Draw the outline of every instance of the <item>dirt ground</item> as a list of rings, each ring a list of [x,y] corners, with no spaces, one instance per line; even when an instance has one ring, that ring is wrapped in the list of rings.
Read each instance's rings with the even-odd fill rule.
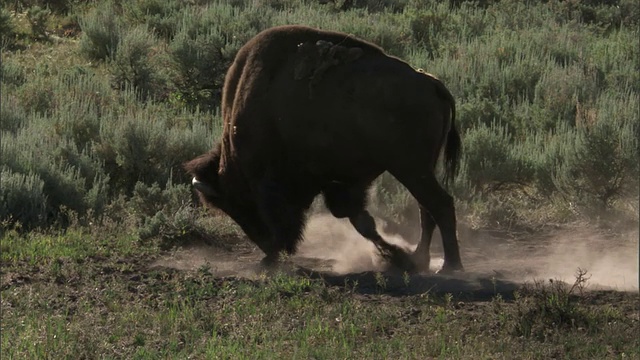
[[[387,272],[386,291],[421,293],[428,291],[464,294],[476,300],[489,298],[497,293],[510,294],[525,283],[553,280],[573,284],[577,272],[580,268],[588,273],[587,289],[596,290],[639,291],[638,229],[622,234],[605,233],[588,226],[575,225],[538,234],[523,234],[501,231],[480,231],[460,230],[460,244],[465,272],[452,275],[415,274],[408,277],[402,274]],[[376,272],[383,270],[384,265],[376,254],[374,246],[356,232],[346,220],[339,220],[327,215],[316,215],[309,220],[305,233],[305,239],[300,246],[297,254],[290,259],[297,271],[323,278],[326,282],[344,285],[345,281],[357,281],[363,291],[374,290],[376,281]],[[260,276],[263,270],[258,266],[263,253],[246,241],[235,246],[233,252],[204,245],[192,245],[181,248],[155,261],[151,267],[164,267],[182,270],[193,270],[207,265],[215,276],[253,278]],[[436,270],[443,264],[439,235],[436,230],[432,245],[432,270]],[[397,235],[384,234],[386,239],[409,250],[414,249],[416,245],[406,241]]]

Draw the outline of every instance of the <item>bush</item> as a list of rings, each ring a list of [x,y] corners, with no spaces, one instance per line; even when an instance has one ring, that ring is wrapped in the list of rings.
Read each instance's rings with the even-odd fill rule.
[[[115,7],[111,1],[107,1],[100,4],[81,17],[79,22],[83,33],[80,40],[80,53],[90,60],[98,61],[110,59],[114,58],[116,54],[118,45],[124,31],[120,19],[117,15]]]
[[[201,239],[204,231],[197,223],[197,213],[195,208],[191,206],[191,189],[189,185],[174,185],[170,179],[163,190],[156,182],[150,186],[139,182],[135,185],[129,205],[139,225],[139,237],[144,240],[156,237],[160,237],[165,246],[175,245],[181,241],[187,241],[195,234]]]
[[[602,98],[598,105],[598,115],[593,123],[581,121],[577,130],[577,140],[574,154],[560,180],[563,189],[573,195],[582,203],[595,203],[598,207],[610,208],[616,200],[627,196],[638,198],[638,179],[640,175],[638,161],[640,154],[638,146],[638,135],[640,128],[637,114],[639,110],[637,102],[630,98],[617,100],[615,95],[609,94]]]
[[[503,116],[503,109],[495,102],[485,98],[474,97],[458,105],[457,114],[458,130],[463,133],[469,129],[482,124],[488,126],[495,122],[502,122]]]
[[[575,124],[577,107],[581,104],[590,104],[596,99],[600,91],[600,84],[593,74],[586,74],[582,69],[577,66],[569,66],[561,68],[555,66],[548,70],[535,87],[534,103],[539,106],[544,110],[545,118],[541,119],[543,121],[534,123],[532,128],[544,130],[551,130],[560,123]]]
[[[371,207],[375,210],[373,215],[381,214],[384,218],[391,219],[400,224],[408,224],[416,220],[417,208],[417,203],[408,190],[391,175],[385,172],[378,178],[375,181],[370,192]]]
[[[29,22],[31,29],[32,35],[38,38],[48,38],[47,29],[47,23],[51,14],[51,11],[45,8],[36,5],[27,10],[26,16]]]
[[[0,166],[12,172],[41,179],[44,183],[42,190],[46,198],[46,221],[50,224],[57,222],[60,226],[67,223],[69,213],[62,210],[66,209],[84,217],[91,208],[97,213],[103,209],[109,196],[108,185],[108,177],[102,172],[100,162],[85,150],[79,150],[73,142],[55,134],[55,130],[50,123],[50,119],[33,114],[26,120],[24,125],[14,133],[3,133]]]
[[[596,331],[602,330],[602,324],[598,324],[601,320],[610,321],[616,318],[610,314],[600,317],[591,309],[579,305],[578,297],[583,295],[583,291],[590,277],[585,270],[578,269],[575,282],[571,285],[550,278],[547,284],[537,281],[532,284],[528,284],[516,294],[515,306],[516,305],[515,313],[509,317],[511,330],[515,336],[528,338],[533,337],[541,340],[546,339],[550,328],[561,329],[565,330],[578,328],[589,329]]]
[[[155,40],[148,32],[145,26],[139,26],[128,32],[120,41],[117,53],[110,69],[114,86],[122,90],[131,87],[137,91],[143,100],[157,91],[160,86],[157,79],[150,57],[151,48],[155,45]]]
[[[17,12],[21,6],[33,7],[37,6],[43,8],[45,7],[52,12],[56,14],[65,14],[72,10],[76,6],[80,5],[84,3],[92,3],[87,0],[22,0],[18,1],[15,1],[16,5]]]
[[[176,81],[179,100],[192,108],[198,107],[204,110],[211,110],[216,108],[220,103],[224,77],[238,50],[242,45],[257,33],[270,25],[268,12],[259,17],[257,12],[248,11],[242,12],[228,5],[216,4],[207,7],[203,10],[199,9],[190,9],[185,11],[183,20],[177,34],[170,45],[170,52],[175,64],[178,75]]]
[[[43,77],[38,77],[33,81],[29,82],[19,88],[17,94],[21,104],[24,108],[40,115],[49,115],[53,112],[56,105],[55,100],[54,85],[51,80]]]
[[[443,3],[430,9],[417,12],[412,14],[410,26],[413,38],[415,43],[422,46],[427,52],[431,58],[438,57],[442,51],[442,47],[447,39],[441,34],[448,32],[454,28],[448,7],[447,5]]]
[[[344,11],[354,9],[366,9],[369,13],[384,12],[402,12],[409,3],[409,0],[326,0],[325,3],[333,3],[334,7]]]
[[[535,168],[519,145],[514,144],[507,128],[495,124],[491,126],[481,125],[468,131],[463,138],[463,146],[465,150],[462,157],[464,173],[464,178],[458,181],[463,181],[470,186],[473,192],[478,192],[482,195],[487,195],[493,191],[507,189],[514,185],[523,186],[532,182]]]
[[[123,4],[125,14],[135,22],[145,24],[158,36],[166,40],[171,40],[175,36],[181,17],[181,11],[182,5],[180,1],[174,0],[167,1],[157,0],[139,0],[128,2]]]
[[[2,34],[0,37],[0,49],[8,48],[13,45],[15,36],[13,20],[9,11],[3,7],[0,10],[0,34]]]
[[[38,154],[30,153],[16,154],[18,149],[26,153],[25,144],[16,144],[24,141],[23,134],[20,139],[2,139],[8,145],[3,144],[3,158],[2,165],[10,171],[39,179],[43,182],[42,190],[47,198],[45,210],[47,215],[46,220],[49,225],[56,221],[65,222],[64,216],[61,212],[61,206],[82,214],[87,211],[88,207],[83,198],[85,191],[85,181],[73,167],[65,164],[55,164],[51,158],[35,158]],[[16,194],[8,194],[9,197],[18,198]],[[30,227],[34,224],[25,223],[25,227]],[[20,187],[8,189],[18,191]],[[8,159],[9,155],[14,159]],[[29,219],[35,220],[34,216]]]
[[[10,133],[15,133],[24,125],[27,120],[27,116],[26,111],[19,105],[15,96],[9,97],[3,94],[0,100],[1,103],[0,108],[0,131]]]
[[[34,174],[28,175],[13,172],[9,169],[3,167],[0,171],[0,222],[13,224],[18,223],[28,229],[46,225],[47,219],[47,198],[44,193],[44,181]]]
[[[13,87],[19,87],[23,85],[26,81],[26,76],[25,71],[23,66],[15,62],[8,59],[4,59],[0,64],[0,81],[3,85]]]
[[[95,207],[97,216],[109,201],[112,209],[137,206],[129,197],[149,199],[169,189],[152,185],[188,182],[179,164],[209,149],[220,128],[219,105],[224,76],[239,47],[258,32],[274,24],[297,23],[350,33],[379,44],[390,53],[441,78],[457,99],[458,127],[463,135],[464,157],[452,191],[463,214],[467,210],[477,223],[521,221],[536,212],[574,214],[598,207],[619,208],[625,200],[638,198],[637,133],[637,95],[640,90],[637,37],[637,3],[627,0],[605,4],[599,1],[526,3],[512,0],[427,2],[414,0],[382,1],[317,1],[212,1],[146,0],[101,2],[91,9],[84,0],[58,0],[50,2],[53,13],[79,5],[89,11],[79,16],[83,32],[76,49],[91,63],[61,69],[58,48],[36,46],[3,55],[1,118],[3,171],[16,181],[15,189],[41,183],[47,224],[66,217],[69,211],[82,215]],[[384,214],[402,223],[415,218],[415,203],[403,187],[387,174],[377,179],[372,190],[373,206],[381,205]],[[173,215],[157,208],[143,220],[149,234],[174,228],[175,213],[194,215],[175,209]],[[13,17],[4,9],[0,14],[4,46],[16,39]],[[45,29],[46,17],[33,10],[29,13],[35,28]],[[33,6],[45,7],[45,1],[18,2],[26,10]]]
[[[588,60],[585,65],[590,71],[594,72],[603,88],[620,89],[630,88],[634,92],[640,92],[640,74],[638,67],[637,59],[640,58],[640,47],[635,40],[638,35],[638,30],[634,31],[619,31],[599,39],[595,39],[591,45],[587,54]]]
[[[138,181],[145,184],[166,183],[172,178],[188,181],[181,167],[183,162],[207,151],[211,146],[213,135],[210,130],[199,123],[182,127],[172,126],[167,118],[172,114],[153,114],[148,111],[131,112],[111,117],[107,121],[103,120],[98,141],[93,144],[92,150],[104,164],[105,173],[110,174],[113,188],[130,195]]]
[[[548,200],[560,192],[556,180],[560,173],[565,170],[565,165],[573,155],[576,147],[576,132],[566,124],[558,127],[554,132],[541,133],[531,129],[527,134],[526,140],[523,147],[528,150],[535,167],[535,178],[534,185],[539,195],[545,196]]]
[[[56,83],[56,91],[59,95],[59,104],[51,120],[55,134],[63,139],[69,139],[81,151],[87,149],[93,142],[98,141],[103,114],[110,105],[108,82],[81,68],[76,68],[62,74]]]

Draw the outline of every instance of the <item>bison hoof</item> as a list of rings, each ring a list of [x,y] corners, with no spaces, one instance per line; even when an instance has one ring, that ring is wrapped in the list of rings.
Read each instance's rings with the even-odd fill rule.
[[[268,255],[261,260],[260,265],[264,268],[270,270],[277,268],[277,267],[279,263],[278,259],[279,260],[278,256],[274,256]]]
[[[388,258],[390,264],[393,268],[411,273],[415,273],[418,272],[419,268],[413,260],[411,256],[401,251],[397,251]]]
[[[452,274],[456,272],[464,272],[464,269],[461,263],[460,263],[453,264],[445,263],[442,268],[438,271],[437,270],[437,274],[444,274],[442,275]]]

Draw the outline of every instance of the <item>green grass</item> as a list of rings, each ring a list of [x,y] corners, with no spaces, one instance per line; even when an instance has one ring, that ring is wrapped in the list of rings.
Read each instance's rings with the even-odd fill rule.
[[[14,233],[6,233],[1,242],[11,252],[2,251],[2,338],[3,358],[202,358],[409,358],[549,358],[613,358],[638,356],[638,294],[607,292],[583,292],[556,284],[533,284],[520,290],[516,298],[497,296],[489,302],[462,298],[455,294],[430,293],[404,294],[386,288],[382,275],[378,275],[376,292],[372,293],[360,285],[332,285],[319,278],[280,272],[252,280],[239,278],[216,278],[205,268],[192,271],[178,271],[166,268],[148,268],[153,259],[162,254],[154,245],[143,246],[130,235],[113,232],[108,236],[73,231],[65,235],[41,235],[18,238]]]

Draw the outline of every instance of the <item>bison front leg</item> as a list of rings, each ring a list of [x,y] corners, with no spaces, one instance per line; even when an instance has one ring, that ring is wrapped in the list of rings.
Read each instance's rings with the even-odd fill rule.
[[[304,222],[304,213],[311,203],[312,199],[310,200],[292,192],[288,188],[285,184],[274,179],[265,179],[258,184],[257,189],[257,203],[260,216],[267,226],[270,232],[271,240],[268,248],[263,249],[266,255],[262,262],[264,265],[273,266],[277,263],[281,253],[294,254],[298,243],[301,239]]]

